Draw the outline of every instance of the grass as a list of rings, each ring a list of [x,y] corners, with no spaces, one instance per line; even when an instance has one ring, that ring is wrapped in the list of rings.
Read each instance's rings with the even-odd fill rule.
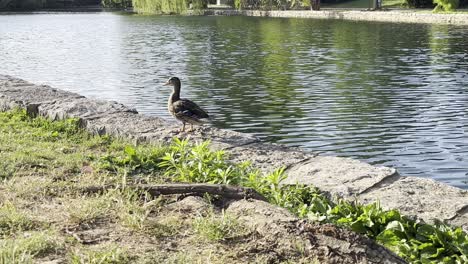
[[[42,232],[33,231],[35,232],[24,233],[23,236],[17,236],[13,238],[8,238],[0,241],[0,263],[10,264],[17,263],[32,263],[34,257],[57,251],[61,249],[62,245],[56,234],[50,231]]]
[[[69,198],[65,197],[63,200],[68,218],[68,222],[73,225],[92,225],[100,219],[106,216],[110,215],[112,205],[110,200],[105,197],[95,196],[97,197],[89,197]]]
[[[118,264],[131,263],[131,259],[126,251],[120,248],[116,245],[110,245],[105,248],[97,249],[78,250],[78,251],[71,254],[69,258],[69,263],[72,264]]]
[[[33,221],[24,213],[18,210],[12,202],[6,201],[0,208],[0,238],[13,233],[17,232],[31,229],[34,225]]]
[[[212,212],[205,216],[197,217],[193,224],[195,232],[202,238],[207,240],[216,242],[229,239],[235,238],[246,234],[246,229],[237,219],[223,211],[219,217]]]
[[[40,118],[30,118],[24,111],[16,110],[0,113],[0,158],[3,162],[0,177],[0,231],[1,239],[0,263],[29,263],[45,257],[71,263],[181,263],[188,257],[220,263],[231,261],[235,238],[250,234],[241,223],[231,215],[212,211],[203,216],[165,210],[165,205],[169,200],[151,197],[147,193],[126,188],[129,183],[197,182],[227,184],[251,187],[264,196],[272,203],[284,207],[300,217],[324,223],[330,223],[351,229],[378,241],[409,261],[415,263],[439,262],[444,263],[468,263],[468,236],[459,228],[449,227],[443,224],[429,225],[404,217],[396,210],[384,211],[378,203],[364,205],[343,200],[332,200],[311,186],[295,185],[291,186],[282,184],[286,177],[282,168],[266,175],[247,163],[238,164],[230,163],[226,152],[209,150],[209,142],[194,144],[186,140],[174,139],[170,145],[132,145],[127,142],[106,137],[93,136],[79,129],[78,121],[74,119],[53,122]],[[110,184],[120,187],[92,195],[83,195],[80,190],[84,186]],[[310,258],[298,253],[297,264]],[[261,263],[264,255],[260,255],[249,261]],[[231,242],[224,250],[212,249]],[[305,252],[302,245],[297,244],[297,252]],[[167,249],[167,243],[174,245]]]

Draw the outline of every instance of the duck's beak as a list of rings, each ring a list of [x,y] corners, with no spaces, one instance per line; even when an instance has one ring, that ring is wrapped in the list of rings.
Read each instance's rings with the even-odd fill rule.
[[[170,81],[168,80],[167,82],[163,84],[163,86],[167,86],[171,85]]]

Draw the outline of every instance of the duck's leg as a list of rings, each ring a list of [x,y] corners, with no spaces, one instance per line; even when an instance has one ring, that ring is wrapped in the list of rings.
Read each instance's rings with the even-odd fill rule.
[[[194,131],[193,124],[190,124],[191,128],[190,127],[190,132]]]
[[[185,122],[183,122],[183,125],[182,132],[185,132]]]

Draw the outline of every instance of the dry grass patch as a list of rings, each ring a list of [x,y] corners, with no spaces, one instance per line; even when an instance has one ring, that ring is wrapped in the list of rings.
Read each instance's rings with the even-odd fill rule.
[[[131,263],[132,258],[128,254],[127,250],[123,249],[119,246],[114,244],[104,245],[98,247],[92,248],[81,248],[76,250],[69,255],[68,263],[73,264],[120,264]]]
[[[95,196],[91,197],[87,196],[83,196],[79,198],[64,198],[63,200],[64,208],[66,212],[69,224],[73,225],[82,226],[89,226],[95,223],[99,220],[113,215],[112,206],[112,201],[108,197],[104,196]]]
[[[33,221],[27,215],[21,211],[10,201],[5,201],[7,202],[2,203],[0,207],[0,238],[9,235],[22,231],[33,229],[34,225]]]
[[[21,263],[32,263],[33,258],[51,253],[55,253],[63,248],[63,242],[54,231],[49,230],[47,231],[40,231],[26,232],[0,241],[0,263],[10,264]]]
[[[194,230],[199,237],[211,241],[222,241],[239,237],[249,234],[248,229],[243,225],[233,216],[223,211],[222,210],[221,214],[215,214],[212,210],[208,215],[204,216],[196,217],[193,221],[193,226]]]

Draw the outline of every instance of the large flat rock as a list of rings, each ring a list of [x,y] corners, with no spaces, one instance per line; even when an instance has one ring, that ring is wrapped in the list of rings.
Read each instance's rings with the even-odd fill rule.
[[[130,113],[137,114],[137,111],[117,102],[84,98],[66,98],[48,103],[42,103],[37,106],[37,114],[56,120],[63,119],[70,117],[78,117],[84,120],[92,120],[118,113]]]
[[[264,173],[269,173],[282,167],[288,168],[293,165],[306,160],[307,159],[315,157],[316,155],[310,152],[305,152],[297,148],[292,148],[274,144],[257,143],[246,145],[229,149],[230,158],[235,162],[241,163],[242,162],[250,162],[255,167],[259,169]]]
[[[467,191],[428,179],[412,177],[402,177],[387,186],[379,188],[375,188],[359,196],[358,199],[365,203],[380,201],[381,205],[384,209],[398,209],[405,215],[417,216],[427,222],[431,222],[435,219],[443,220],[453,224],[459,225],[468,224],[466,216],[468,205],[468,191]]]
[[[25,107],[31,104],[42,104],[51,103],[66,99],[74,99],[83,98],[85,97],[78,94],[56,89],[46,85],[36,85],[20,79],[4,75],[0,75],[0,109],[8,109],[16,106],[21,107]]]
[[[351,197],[358,195],[366,190],[393,178],[399,177],[394,168],[384,167],[376,167],[360,161],[347,158],[324,156],[319,156],[300,163],[296,164],[286,171],[288,178],[285,183],[290,184],[300,183],[301,184],[311,184],[322,190],[345,197]]]

